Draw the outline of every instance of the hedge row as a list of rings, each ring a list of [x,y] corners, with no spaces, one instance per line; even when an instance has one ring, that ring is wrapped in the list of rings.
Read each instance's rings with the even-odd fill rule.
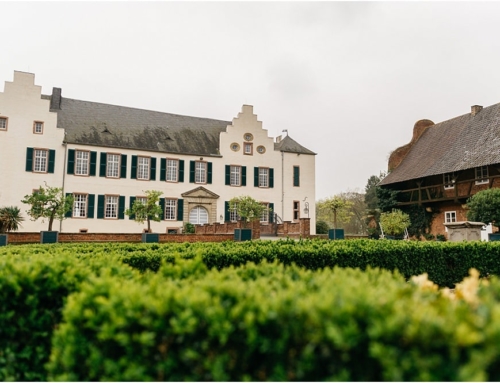
[[[182,262],[192,270],[202,271],[197,277],[171,278],[181,266],[165,263],[157,274],[148,274],[148,283],[135,279],[125,280],[109,277],[97,278],[83,284],[80,291],[70,296],[64,310],[64,321],[55,333],[49,367],[49,379],[63,381],[213,381],[317,381],[322,380],[367,381],[393,380],[400,381],[479,381],[500,379],[500,305],[500,281],[495,278],[476,295],[475,288],[462,291],[466,300],[453,300],[437,291],[406,282],[402,276],[378,269],[357,270],[334,268],[314,272],[293,266],[265,262],[258,266],[248,264],[242,267],[208,271],[199,259]]]

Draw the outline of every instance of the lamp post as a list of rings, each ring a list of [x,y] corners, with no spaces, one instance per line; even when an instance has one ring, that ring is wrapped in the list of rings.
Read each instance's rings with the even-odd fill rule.
[[[305,201],[304,214],[307,214],[308,219],[309,217],[309,204],[310,203],[306,202]]]

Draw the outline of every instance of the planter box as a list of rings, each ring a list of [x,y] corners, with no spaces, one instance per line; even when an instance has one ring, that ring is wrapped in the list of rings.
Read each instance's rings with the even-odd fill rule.
[[[234,229],[234,241],[247,241],[252,239],[252,229],[246,228],[244,229]]]
[[[8,234],[0,234],[0,246],[6,246],[8,243]]]
[[[329,229],[328,234],[328,238],[331,240],[340,240],[345,238],[344,235],[344,229]]]
[[[58,231],[41,231],[40,234],[40,243],[44,244],[51,243],[57,243],[58,241]]]
[[[159,241],[159,234],[157,233],[143,233],[142,236],[142,242],[145,243],[158,243]]]
[[[500,241],[500,233],[489,233],[488,236],[489,241]]]

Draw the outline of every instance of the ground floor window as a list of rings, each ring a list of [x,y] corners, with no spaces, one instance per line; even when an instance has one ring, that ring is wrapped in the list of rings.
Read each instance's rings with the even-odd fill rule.
[[[455,211],[447,211],[449,212],[445,212],[445,223],[450,223],[457,222],[456,213]]]
[[[201,206],[196,206],[190,211],[189,218],[189,223],[194,224],[204,224],[208,223],[208,213],[207,209]]]
[[[86,216],[87,206],[87,195],[85,194],[74,194],[73,213],[73,217],[78,218],[85,218]]]

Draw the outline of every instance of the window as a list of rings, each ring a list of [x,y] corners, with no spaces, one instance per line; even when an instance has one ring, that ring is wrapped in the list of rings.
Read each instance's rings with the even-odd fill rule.
[[[244,145],[244,154],[247,155],[252,155],[253,153],[253,144],[251,143],[245,142]]]
[[[208,165],[204,162],[195,161],[195,183],[206,183],[207,178],[206,177],[207,173],[206,169]]]
[[[269,203],[262,203],[262,204],[265,208],[265,210],[263,210],[260,220],[261,223],[268,223],[269,221]]]
[[[247,141],[252,141],[253,139],[253,135],[250,133],[245,133],[244,136],[244,140]]]
[[[107,155],[106,172],[106,177],[114,178],[118,178],[119,177],[120,155],[118,154],[112,154],[108,153]]]
[[[300,202],[298,201],[293,201],[293,220],[298,220],[300,217]]]
[[[455,178],[455,173],[445,173],[443,176],[444,188],[447,189],[452,189],[454,188]]]
[[[165,198],[165,220],[177,220],[177,200],[175,199],[169,199]]]
[[[138,157],[137,162],[137,179],[144,180],[149,180],[150,168],[150,158],[146,157]]]
[[[230,169],[230,185],[233,186],[240,186],[241,184],[241,166],[231,166]]]
[[[450,223],[457,222],[456,216],[456,212],[454,211],[447,211],[449,212],[445,212],[445,223]]]
[[[118,218],[118,207],[119,197],[117,196],[105,196],[105,218]]]
[[[85,175],[85,176],[89,174],[89,152],[87,151],[81,151],[77,150],[75,154],[76,159],[75,164],[75,175]]]
[[[481,166],[475,168],[476,182],[475,180],[475,185],[488,183],[488,167],[486,166]]]
[[[44,124],[43,122],[35,121],[33,125],[33,133],[36,134],[43,134],[43,128]]]
[[[261,154],[265,153],[266,150],[264,146],[258,146],[257,148],[257,152]]]
[[[237,212],[237,204],[235,204],[233,208],[229,210],[229,217],[231,222],[236,222],[241,219]]]
[[[259,182],[258,187],[269,187],[269,169],[267,168],[259,168]]]
[[[174,159],[167,159],[166,164],[166,181],[169,182],[177,182],[178,180],[178,169],[179,161]]]
[[[189,222],[192,224],[203,224],[208,223],[208,212],[204,207],[200,206],[196,206],[190,211],[189,218]]]
[[[293,186],[295,187],[299,187],[300,185],[300,167],[298,166],[293,166]]]
[[[231,149],[232,150],[236,152],[240,150],[240,145],[237,143],[233,143],[230,145]]]
[[[35,149],[34,152],[34,164],[33,171],[36,172],[47,172],[48,156],[48,150],[39,149]]]
[[[5,117],[0,117],[0,130],[7,130],[7,118]]]
[[[86,218],[87,214],[87,195],[85,194],[74,194],[73,197],[74,197],[73,210],[73,214],[72,216],[76,218]]]

